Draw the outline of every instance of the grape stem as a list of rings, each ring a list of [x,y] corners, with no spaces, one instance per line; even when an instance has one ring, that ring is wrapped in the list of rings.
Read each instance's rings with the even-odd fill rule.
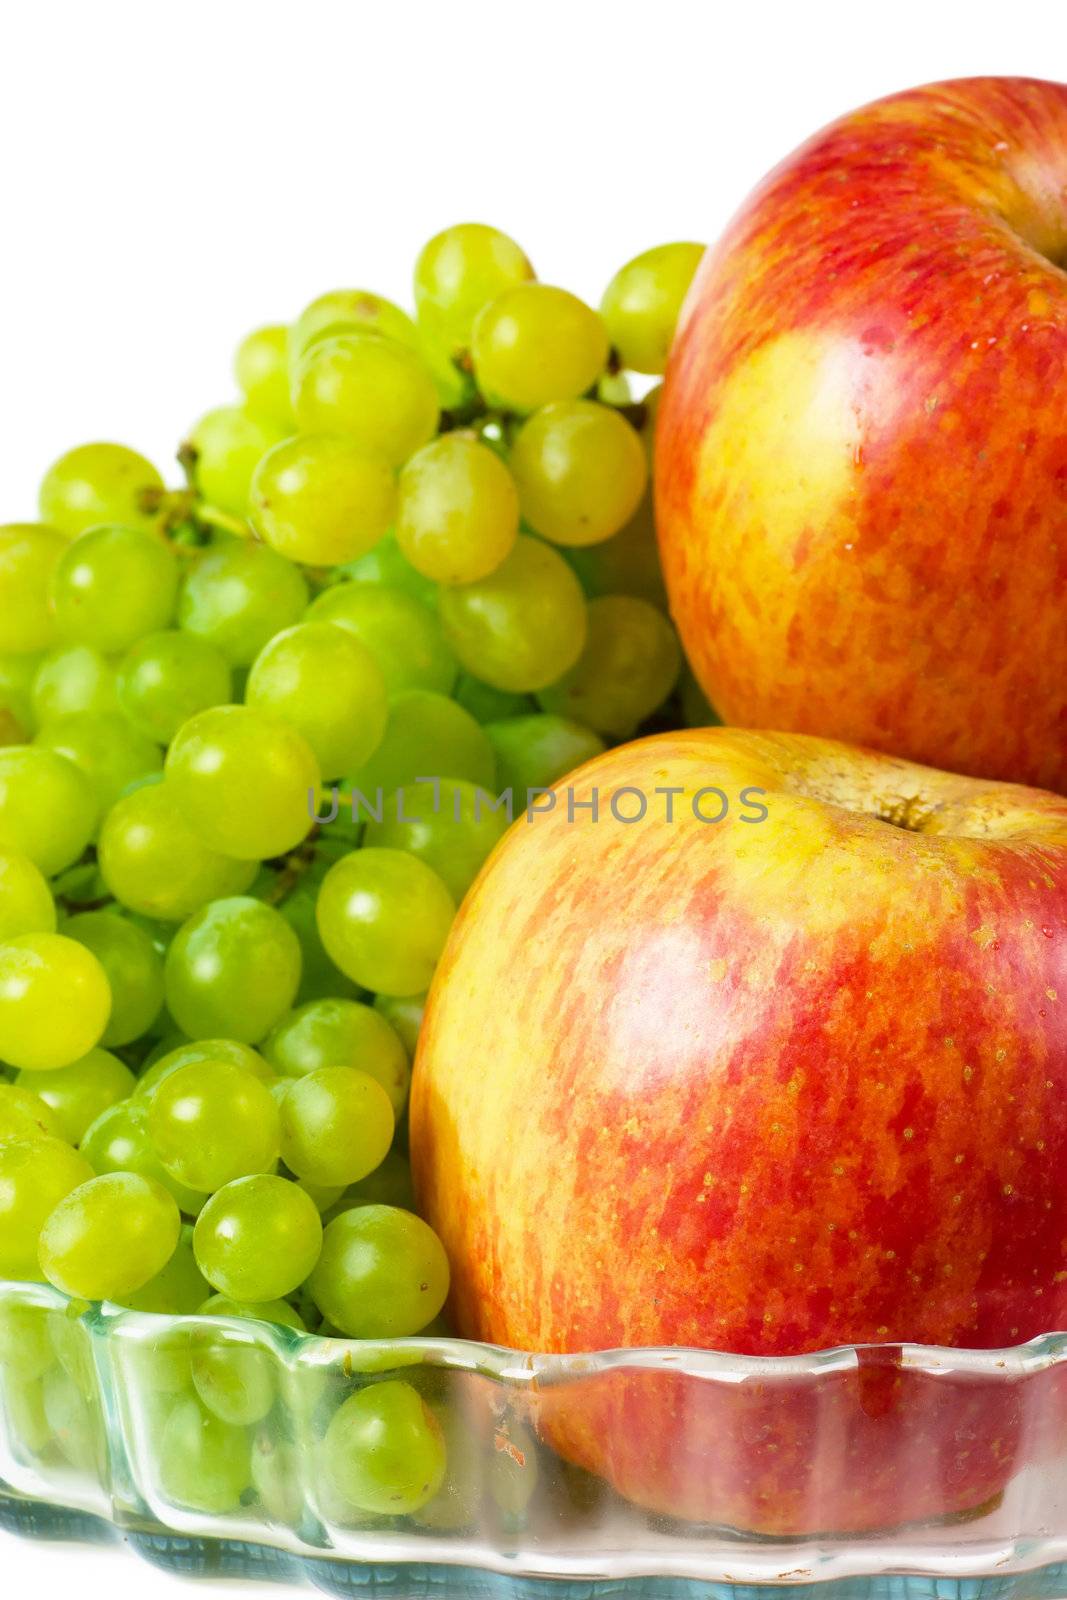
[[[64,896],[57,896],[58,902],[66,913],[72,916],[109,909],[114,906],[115,902],[112,897],[106,895],[99,898],[84,902],[71,900]]]
[[[480,397],[480,395],[457,407],[443,410],[440,415],[439,430],[442,434],[470,427],[490,415],[490,409]]]
[[[259,898],[267,905],[276,906],[283,902],[315,864],[316,856],[316,840],[320,829],[316,824],[300,847],[286,856],[266,864],[277,872],[274,882]]]
[[[183,489],[149,489],[141,495],[141,507],[147,514],[160,516],[160,532],[171,541],[181,543],[174,538],[181,530],[191,528],[201,536],[200,543],[216,529],[247,540],[255,537],[247,522],[201,500],[195,488],[191,486]]]
[[[194,520],[198,523],[214,529],[218,529],[248,540],[254,540],[255,536],[248,523],[244,520],[224,512],[202,501],[197,501],[194,506],[191,513]]]
[[[175,513],[180,512],[180,520],[193,522],[201,529],[216,529],[244,538],[256,537],[246,519],[227,513],[203,500],[199,493],[195,471],[199,453],[192,441],[186,440],[179,447],[176,457],[185,477],[186,486],[184,491],[163,491],[163,501],[171,505]]]
[[[64,871],[56,880],[53,886],[54,898],[67,914],[72,915],[105,909],[115,904],[113,897],[106,893],[91,893],[100,883],[95,846],[89,845],[80,860]],[[85,899],[78,890],[90,890],[90,898]]]
[[[190,439],[182,442],[178,449],[176,458],[183,471],[187,488],[196,493],[195,468],[200,454]]]

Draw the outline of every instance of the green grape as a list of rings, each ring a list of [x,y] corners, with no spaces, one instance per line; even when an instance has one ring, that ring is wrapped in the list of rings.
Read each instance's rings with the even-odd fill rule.
[[[251,885],[256,873],[256,863],[231,859],[210,848],[190,827],[169,783],[141,786],[118,801],[105,818],[98,842],[100,871],[111,894],[132,912],[164,922],[183,921],[210,900],[242,893]],[[3,812],[0,804],[0,832],[3,827]]]
[[[209,1286],[197,1265],[193,1248],[193,1229],[187,1224],[183,1224],[175,1250],[162,1270],[140,1288],[122,1297],[122,1303],[130,1309],[172,1316],[184,1316],[196,1312],[209,1292]]]
[[[108,1021],[112,1001],[106,975],[95,955],[74,940],[54,933],[32,933],[19,936],[0,947],[0,1060],[27,1071],[45,1071],[69,1065],[98,1045]]]
[[[508,718],[517,717],[536,710],[536,703],[532,696],[499,689],[484,683],[467,673],[461,673],[454,694],[455,700],[481,724],[485,725]]]
[[[324,1467],[334,1489],[341,1499],[366,1513],[391,1516],[412,1515],[436,1496],[444,1480],[448,1460],[444,1437],[437,1419],[413,1386],[396,1380],[370,1385],[348,1398],[333,1416],[324,1440]]]
[[[158,1322],[138,1330],[139,1339],[126,1341],[122,1361],[125,1382],[134,1388],[154,1445],[171,1407],[178,1396],[188,1397],[192,1386],[190,1353],[191,1335],[184,1321],[175,1322],[169,1318],[164,1322]],[[150,1291],[150,1285],[137,1295]]]
[[[568,548],[567,557],[579,577],[586,595],[590,598],[622,593],[650,602],[667,614],[668,602],[658,550],[652,496],[646,493],[634,515],[618,533],[594,546]]]
[[[186,579],[179,596],[178,621],[181,628],[215,646],[234,667],[247,667],[276,632],[299,622],[308,603],[308,589],[304,577],[292,563],[260,543],[237,539],[222,543],[206,552]]]
[[[422,1023],[425,1003],[425,995],[398,997],[379,995],[374,999],[374,1009],[388,1021],[400,1037],[409,1059],[413,1060]]]
[[[275,1366],[271,1354],[220,1330],[218,1334],[200,1333],[194,1337],[191,1364],[191,1374],[195,1390],[206,1409],[223,1423],[244,1428],[262,1421],[273,1408],[277,1397]]]
[[[62,1137],[74,1145],[79,1145],[89,1128],[104,1112],[130,1095],[136,1082],[133,1074],[123,1062],[106,1050],[95,1048],[79,1060],[65,1067],[46,1073],[19,1074],[16,1083],[28,1091],[32,1089],[52,1113]]]
[[[394,802],[385,808],[382,822],[368,821],[364,843],[370,847],[386,847],[407,852],[421,859],[438,874],[457,903],[462,899],[509,823],[505,812],[492,808],[492,797],[464,780],[448,780],[436,785],[415,785],[399,789]]]
[[[319,881],[315,871],[304,874],[278,907],[300,940],[302,959],[302,974],[296,1002],[303,1004],[321,998],[355,996],[358,992],[357,987],[337,970],[325,950],[318,932],[316,917],[316,909]],[[316,849],[316,860],[333,850],[332,839],[321,839]],[[340,854],[354,847],[352,843],[340,844]]]
[[[85,712],[71,714],[46,723],[34,737],[35,747],[50,750],[74,763],[90,781],[102,813],[106,813],[125,790],[139,779],[162,770],[162,754],[158,746],[138,732],[119,712]]]
[[[334,433],[303,433],[276,446],[258,463],[250,489],[251,519],[257,532],[267,545],[288,559],[316,566],[333,566],[356,559],[370,550],[388,530],[393,519],[397,497],[394,474],[388,462],[360,451],[351,439]]]
[[[371,550],[354,562],[348,563],[341,569],[345,578],[353,582],[378,585],[401,590],[431,609],[437,605],[437,585],[413,568],[400,551],[395,534],[389,531]]]
[[[113,911],[80,913],[64,922],[62,932],[83,945],[97,957],[106,974],[112,997],[111,1015],[102,1040],[105,1047],[116,1048],[142,1038],[152,1028],[162,1008],[164,996],[163,965],[150,935],[141,927]]]
[[[381,1164],[363,1179],[347,1188],[336,1208],[337,1215],[357,1207],[380,1206],[398,1208],[415,1213],[416,1207],[410,1162],[394,1148],[386,1156]],[[328,1220],[333,1221],[334,1212]]]
[[[109,901],[109,891],[99,864],[99,837],[94,849],[77,865],[57,878],[54,887],[57,894],[61,894],[64,907],[70,906],[72,912],[96,904],[103,905]],[[162,788],[162,773],[153,773],[131,785],[122,799],[144,788]],[[167,935],[162,923],[155,919],[141,918],[154,943],[165,943]],[[120,910],[124,908],[109,906],[109,909]],[[121,802],[116,802],[115,810]]]
[[[272,1409],[276,1400],[278,1363],[273,1350],[264,1347],[259,1335],[254,1344],[252,1330],[233,1331],[221,1328],[216,1332],[203,1329],[195,1334],[190,1372],[198,1395],[209,1411],[223,1422],[244,1427],[260,1422]],[[250,1304],[237,1302],[222,1295],[214,1295],[199,1308],[199,1315],[274,1323],[303,1331],[303,1324],[297,1313],[282,1300]],[[321,1228],[317,1215],[313,1218],[321,1240]]]
[[[678,679],[682,657],[673,628],[658,609],[644,601],[622,595],[601,597],[590,602],[588,640],[583,654],[572,670],[537,697],[544,711],[572,717],[603,734],[619,739],[630,737],[637,726],[666,700]]]
[[[348,1209],[326,1226],[320,1258],[309,1279],[310,1294],[328,1322],[352,1338],[401,1338],[415,1335],[439,1314],[448,1295],[449,1267],[443,1246],[431,1228],[420,1218],[407,1211],[379,1204]]]
[[[109,523],[144,529],[150,528],[165,483],[153,465],[137,452],[113,443],[95,443],[77,447],[60,457],[49,470],[40,486],[39,507],[43,520],[70,536],[80,535],[88,529]]]
[[[96,1174],[132,1172],[154,1180],[168,1190],[182,1211],[188,1215],[196,1215],[204,1203],[204,1195],[176,1181],[164,1168],[152,1144],[149,1131],[147,1106],[134,1098],[119,1102],[101,1114],[85,1133],[80,1145],[81,1153]]]
[[[270,1091],[280,1109],[293,1080],[287,1077],[278,1076],[269,1085]],[[294,1175],[286,1173],[283,1169],[283,1174],[291,1177]]]
[[[494,687],[517,693],[535,692],[554,682],[578,660],[585,643],[587,625],[586,604],[577,578],[560,554],[534,537],[520,536],[511,554],[495,572],[478,583],[442,590],[440,604],[441,619],[447,640],[465,669]]]
[[[0,1142],[9,1138],[27,1139],[45,1137],[65,1139],[67,1135],[56,1113],[36,1092],[21,1084],[0,1080]]]
[[[479,312],[473,328],[471,350],[475,376],[479,389],[492,406],[525,414],[556,400],[568,400],[580,396],[593,386],[608,361],[609,345],[606,329],[597,313],[570,292],[538,283],[521,283],[503,291]]]
[[[437,433],[439,404],[433,376],[419,353],[399,341],[377,334],[343,334],[312,345],[297,364],[293,376],[293,404],[301,432],[339,434],[351,439],[360,451],[397,467]]]
[[[10,938],[29,933],[53,933],[56,927],[56,909],[48,884],[40,871],[28,857],[22,854],[5,850],[0,853],[0,944],[6,943]]]
[[[485,224],[471,223],[454,225],[433,237],[421,251],[415,267],[414,288],[418,320],[430,341],[449,353],[462,353],[470,346],[473,323],[481,309],[505,290],[535,277],[533,269],[520,247],[504,233]]]
[[[269,1086],[275,1082],[276,1074],[263,1056],[246,1044],[228,1038],[208,1039],[184,1042],[166,1051],[146,1066],[136,1084],[135,1095],[137,1099],[146,1102],[152,1098],[161,1083],[175,1072],[186,1066],[203,1062],[223,1062],[245,1071]]]
[[[444,695],[418,689],[395,695],[391,703],[385,734],[371,758],[347,777],[346,788],[363,794],[371,808],[377,811],[377,792],[384,797],[420,778],[462,778],[488,789],[495,779],[495,759],[489,742],[480,725],[461,707]]]
[[[427,578],[445,584],[467,583],[486,577],[501,564],[515,544],[519,526],[519,497],[511,473],[495,452],[471,434],[453,432],[426,445],[406,463],[400,475],[396,535],[399,548],[413,567]]]
[[[455,902],[439,876],[417,858],[397,850],[365,849],[345,856],[330,869],[320,889],[317,912],[320,933],[328,953],[342,972],[367,989],[403,997],[426,990],[455,915]]]
[[[39,1279],[38,1242],[44,1224],[57,1205],[73,1190],[94,1175],[86,1159],[66,1143],[56,1138],[34,1136],[29,1138],[13,1137],[0,1141],[0,1279]]]
[[[233,706],[204,711],[185,724],[171,745],[166,760],[166,780],[194,831],[209,848],[241,860],[266,860],[283,855],[302,841],[310,830],[322,779],[313,752],[300,734],[286,723],[255,709]]]
[[[159,1443],[157,1457],[160,1489],[166,1499],[191,1510],[219,1516],[236,1510],[251,1480],[250,1442],[246,1429],[222,1422],[205,1408],[198,1397],[179,1397],[168,1416]]]
[[[484,1455],[479,1434],[461,1406],[457,1403],[430,1407],[441,1428],[446,1453],[447,1469],[438,1494],[413,1515],[418,1527],[445,1534],[474,1530],[478,1526],[484,1489]]]
[[[117,677],[117,701],[127,719],[142,735],[166,746],[186,721],[202,710],[228,703],[232,697],[231,670],[223,653],[207,640],[192,633],[174,630],[151,633],[134,644],[122,660]]]
[[[32,692],[33,720],[38,727],[66,716],[84,712],[113,713],[119,709],[116,691],[116,671],[114,665],[98,651],[87,645],[62,646],[50,652],[41,660],[33,680]]]
[[[21,736],[13,742],[22,742],[36,730],[37,722],[33,707],[33,685],[43,659],[39,654],[25,655],[0,654],[0,727],[6,726],[9,732],[13,729]],[[12,741],[0,738],[0,744]]]
[[[294,1307],[285,1300],[275,1300],[257,1303],[240,1303],[222,1294],[214,1294],[198,1307],[199,1315],[212,1316],[225,1316],[243,1320],[261,1321],[287,1327],[299,1332],[306,1331],[305,1323]]]
[[[375,1010],[359,1001],[339,998],[325,998],[302,1005],[282,1019],[262,1045],[266,1059],[288,1078],[299,1078],[327,1067],[353,1067],[377,1080],[386,1093],[398,1119],[406,1105],[410,1081],[410,1069],[403,1043],[389,1021]]]
[[[81,1396],[96,1403],[98,1394],[98,1381],[92,1355],[91,1335],[81,1319],[83,1309],[75,1303],[53,1312],[48,1319],[48,1330],[59,1368],[72,1380]]]
[[[165,1168],[178,1182],[194,1190],[210,1194],[239,1177],[272,1170],[280,1153],[279,1111],[268,1089],[248,1072],[226,1063],[206,1060],[183,1067],[162,1081],[148,1104],[148,1128],[152,1143]]]
[[[706,247],[690,241],[657,246],[642,253],[622,267],[608,285],[601,303],[601,313],[613,345],[625,367],[640,373],[661,374],[666,370],[667,359],[682,305]]]
[[[596,386],[595,398],[605,404],[620,407],[631,405],[634,399],[630,380],[625,372],[614,372],[609,369],[600,378]]]
[[[637,511],[648,481],[647,461],[639,435],[619,412],[590,400],[571,400],[547,405],[527,420],[514,440],[510,461],[526,522],[543,537],[567,546],[593,545],[615,535]]]
[[[329,291],[308,305],[291,328],[289,341],[290,359],[294,365],[314,345],[342,334],[378,333],[415,349],[419,349],[420,337],[414,322],[403,310],[386,299],[369,291],[357,289],[347,290]]]
[[[68,541],[57,529],[40,524],[0,524],[0,652],[15,655],[33,654],[51,646],[57,638],[57,623],[50,604],[51,583],[56,570],[68,546]]]
[[[154,1180],[135,1173],[112,1173],[91,1178],[67,1195],[51,1213],[39,1237],[39,1259],[44,1274],[53,1285],[73,1297],[94,1300],[118,1300],[144,1286],[163,1269],[177,1245],[181,1227],[179,1210],[171,1194]]]
[[[286,436],[291,427],[239,406],[227,405],[213,409],[202,416],[190,432],[188,439],[193,461],[192,472],[197,491],[209,505],[233,517],[244,518],[248,515],[252,476],[260,459]]]
[[[46,1374],[42,1383],[44,1410],[50,1434],[64,1459],[82,1475],[97,1477],[102,1447],[98,1415],[94,1404],[91,1408],[85,1393],[65,1371],[57,1367]]]
[[[442,411],[448,413],[461,413],[477,408],[477,394],[472,375],[465,365],[459,365],[444,351],[427,339],[420,337],[419,349],[423,360],[432,376]]]
[[[154,1041],[147,1050],[141,1063],[141,1071],[143,1075],[165,1056],[188,1042],[186,1036],[173,1025],[172,1019],[165,1015],[159,1021],[166,1028]],[[161,948],[163,953],[173,930],[166,924],[160,923],[151,925],[161,929],[161,938],[157,944],[157,949]],[[138,918],[141,925],[148,924],[150,919]]]
[[[282,1159],[297,1177],[310,1183],[343,1187],[364,1177],[380,1164],[392,1143],[396,1123],[390,1098],[381,1084],[367,1073],[343,1065],[323,1067],[291,1082],[281,1104]]]
[[[407,346],[421,355],[432,373],[441,405],[455,409],[470,399],[470,382],[441,350],[426,343],[421,332],[406,312],[388,300],[369,291],[356,289],[331,291],[319,297],[306,308],[290,332],[289,349],[293,367],[314,346],[338,336],[369,333],[379,334]]]
[[[173,550],[162,538],[126,527],[108,525],[91,529],[65,548],[55,568],[50,591],[58,628],[65,641],[90,645],[105,655],[122,652],[147,632],[166,627],[173,616],[178,587],[178,563]]]
[[[322,1247],[322,1227],[317,1208],[311,1198],[295,1184],[272,1174],[240,1178],[216,1192],[202,1210],[194,1232],[194,1247],[199,1268],[215,1290],[236,1301],[255,1302],[278,1300],[295,1291],[311,1273]]]
[[[325,777],[338,777],[361,766],[379,746],[387,724],[388,698],[385,679],[373,655],[351,632],[326,622],[308,622],[281,633],[264,648],[251,669],[246,690],[246,705],[286,720],[306,739]]]
[[[44,1408],[43,1379],[24,1379],[18,1374],[0,1373],[0,1403],[4,1416],[6,1434],[22,1459],[38,1457],[51,1452],[53,1443],[52,1434]]]
[[[307,610],[307,622],[331,622],[355,635],[374,657],[384,676],[390,695],[409,689],[425,689],[448,695],[456,679],[457,665],[434,613],[408,593],[383,585],[348,582],[324,590]]]
[[[304,1518],[304,1492],[301,1480],[297,1447],[277,1435],[269,1423],[254,1436],[251,1452],[252,1483],[263,1514],[273,1523],[288,1529],[299,1527]]]
[[[48,878],[68,868],[82,855],[93,834],[100,809],[92,785],[77,765],[53,751],[29,746],[0,747],[0,849],[25,855]]]
[[[589,728],[563,717],[544,713],[535,713],[486,725],[486,731],[496,751],[500,785],[512,788],[516,796],[526,796],[527,791],[549,788],[573,770],[606,750],[604,740]]]
[[[332,1209],[344,1194],[345,1185],[324,1185],[311,1183],[306,1180],[300,1179],[286,1170],[283,1175],[287,1177],[301,1189],[311,1200],[320,1214]],[[281,1093],[283,1098],[291,1083],[290,1079],[281,1080]]]
[[[244,408],[252,417],[262,418],[269,424],[290,432],[295,428],[291,405],[288,363],[289,329],[282,325],[268,325],[255,330],[247,335],[236,351],[234,362],[235,377],[244,397]]]
[[[0,1368],[26,1382],[33,1382],[52,1366],[55,1360],[55,1352],[49,1329],[49,1311],[46,1307],[22,1302],[6,1295],[0,1302]]]
[[[250,1044],[267,1034],[291,1006],[299,986],[301,957],[299,942],[291,927],[276,909],[253,898],[236,897],[214,901],[200,909],[177,933],[165,955],[165,992],[169,1013],[188,1036],[197,1039],[220,1037]]]

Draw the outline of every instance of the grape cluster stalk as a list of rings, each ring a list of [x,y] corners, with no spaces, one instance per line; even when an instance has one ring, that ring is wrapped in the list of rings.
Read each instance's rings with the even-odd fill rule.
[[[539,790],[652,721],[706,721],[711,713],[685,674],[658,567],[649,484],[656,387],[701,246],[661,245],[622,267],[596,308],[537,278],[522,248],[494,227],[463,223],[432,238],[415,263],[413,316],[374,292],[348,288],[319,295],[293,321],[254,330],[236,350],[237,399],[203,414],[178,451],[184,480],[172,485],[137,451],[116,443],[83,444],[59,457],[40,484],[39,521],[0,525],[0,1279],[46,1280],[75,1301],[109,1301],[143,1312],[235,1317],[359,1340],[441,1330],[450,1270],[441,1242],[417,1213],[406,1154],[405,1107],[424,998],[459,904],[508,823],[479,797]],[[203,1346],[167,1379],[159,1449],[174,1499],[209,1512],[285,1493],[284,1444],[269,1432],[277,1395],[261,1352]],[[324,1428],[323,1467],[339,1505],[382,1516],[438,1515],[456,1422],[401,1380],[349,1392]],[[13,1414],[41,1416],[65,1451],[86,1432],[63,1356],[0,1307],[0,1387]]]

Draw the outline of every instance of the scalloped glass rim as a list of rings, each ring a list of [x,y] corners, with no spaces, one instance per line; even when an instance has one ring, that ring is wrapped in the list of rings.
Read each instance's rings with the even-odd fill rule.
[[[708,1376],[735,1381],[756,1377],[792,1378],[854,1368],[860,1352],[895,1352],[904,1368],[932,1372],[955,1371],[1000,1379],[1040,1371],[1067,1357],[1067,1331],[1045,1333],[1017,1345],[985,1349],[928,1345],[909,1342],[835,1346],[794,1356],[750,1356],[686,1346],[620,1348],[568,1354],[523,1351],[453,1336],[363,1340],[300,1331],[282,1324],[256,1322],[227,1316],[175,1315],[138,1311],[110,1302],[77,1302],[45,1282],[0,1279],[0,1299],[13,1293],[20,1300],[75,1314],[83,1320],[159,1334],[160,1326],[226,1328],[238,1333],[251,1327],[276,1341],[281,1353],[289,1354],[342,1347],[430,1357],[434,1363],[459,1370],[475,1370],[513,1384],[549,1379],[562,1381],[616,1368],[678,1372],[695,1377]]]
[[[307,1576],[329,1588],[396,1593],[400,1572],[421,1592],[463,1597],[477,1592],[568,1597],[619,1594],[719,1595],[745,1590],[748,1598],[792,1586],[835,1600],[876,1600],[889,1595],[1027,1600],[1028,1595],[1067,1595],[1067,1332],[1053,1332],[999,1351],[912,1345],[843,1346],[791,1357],[752,1357],[684,1348],[629,1349],[566,1355],[516,1351],[449,1337],[364,1341],[317,1335],[234,1317],[170,1316],[72,1300],[46,1284],[0,1282],[0,1303],[64,1314],[90,1353],[94,1413],[103,1439],[104,1463],[83,1478],[53,1456],[21,1473],[0,1393],[0,1499],[96,1517],[125,1531],[153,1560],[193,1541],[247,1555],[248,1576],[261,1575],[270,1551],[278,1552],[281,1577]],[[511,1521],[493,1513],[484,1491],[475,1521],[446,1534],[407,1518],[353,1523],[331,1512],[319,1455],[325,1422],[311,1426],[312,1396],[320,1412],[364,1384],[406,1376],[434,1385],[465,1422],[491,1415],[533,1427],[542,1478],[530,1511]],[[632,1421],[635,1395],[644,1409],[663,1400],[683,1455],[682,1500],[706,1454],[708,1417],[737,1424],[732,1467],[750,1464],[751,1447],[738,1439],[751,1426],[757,1443],[779,1417],[786,1443],[810,1445],[819,1463],[806,1487],[810,1520],[795,1531],[757,1530],[753,1521],[702,1518],[683,1508],[667,1511],[596,1477],[593,1501],[547,1499],[568,1469],[553,1451],[561,1416]],[[153,1400],[137,1362],[195,1338],[263,1351],[275,1374],[276,1402],[261,1430],[279,1428],[293,1453],[297,1510],[281,1517],[251,1501],[220,1514],[188,1509],[169,1492],[159,1460],[160,1394]],[[858,1529],[833,1521],[858,1460],[877,1479],[882,1462],[862,1458],[872,1438],[898,1457],[886,1482],[906,1485],[892,1505],[908,1505],[907,1475],[925,1471],[936,1491],[955,1495],[945,1514]],[[1011,1440],[999,1478],[967,1477],[962,1490],[937,1451],[969,1427],[981,1456],[990,1429],[1008,1417]],[[509,1448],[506,1442],[478,1433],[481,1483],[493,1472],[493,1452]],[[883,1403],[889,1393],[899,1409],[887,1425]],[[734,1482],[728,1474],[718,1482],[729,1504]]]

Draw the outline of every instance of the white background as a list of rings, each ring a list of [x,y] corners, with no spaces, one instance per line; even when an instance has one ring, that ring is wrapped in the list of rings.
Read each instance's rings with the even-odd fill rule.
[[[718,5],[678,0],[436,0],[436,4],[170,0],[39,0],[4,7],[0,51],[0,522],[33,516],[37,479],[61,450],[96,437],[133,443],[166,468],[181,434],[202,410],[229,397],[231,347],[253,325],[292,318],[314,294],[336,286],[372,288],[404,302],[419,244],[453,220],[491,220],[520,239],[541,275],[596,300],[614,269],[639,249],[672,238],[711,239],[762,173],[816,127],[858,103],[925,80],[991,71],[1067,78],[1067,16],[1057,0],[990,5],[977,0]],[[31,1546],[0,1535],[0,1595],[123,1599],[182,1594],[182,1585],[122,1553]],[[236,1588],[204,1585],[184,1591],[209,1600]]]

